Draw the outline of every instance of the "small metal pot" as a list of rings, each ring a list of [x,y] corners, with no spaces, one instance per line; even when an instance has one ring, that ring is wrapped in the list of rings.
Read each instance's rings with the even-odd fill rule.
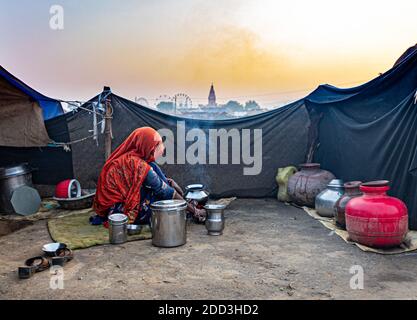
[[[152,216],[151,222],[152,238],[152,245],[159,247],[175,247],[183,245],[186,243],[186,220],[187,216],[186,213],[187,203],[183,200],[167,200],[163,201],[159,201],[151,204]]]
[[[317,214],[323,217],[327,217],[331,218],[334,217],[334,212],[336,203],[341,197],[344,193],[344,184],[343,180],[335,179],[328,184],[327,189],[323,190],[320,194],[317,195],[315,202],[315,207]]]
[[[112,244],[121,244],[126,242],[127,240],[127,226],[128,218],[126,215],[117,213],[119,214],[114,214],[110,215],[108,219],[109,221],[109,242]]]
[[[204,188],[206,187],[202,184],[193,184],[186,187],[185,190],[184,198],[188,201],[195,200],[199,205],[203,206],[207,203],[209,196],[209,192]]]
[[[21,210],[16,210],[15,205],[12,200],[13,193],[18,189],[23,186],[29,187],[33,187],[32,180],[32,173],[34,169],[30,167],[28,163],[21,163],[23,164],[12,166],[4,167],[0,168],[0,214],[12,214],[17,213]],[[28,208],[27,209],[29,213],[35,213],[40,206],[40,196],[36,197],[32,197],[27,200],[28,204]],[[38,191],[33,190],[35,194]],[[17,205],[22,205],[21,203],[17,203]]]
[[[222,235],[225,225],[224,210],[226,206],[225,205],[209,204],[203,207],[207,210],[207,216],[205,224],[207,230],[209,235],[216,236]]]

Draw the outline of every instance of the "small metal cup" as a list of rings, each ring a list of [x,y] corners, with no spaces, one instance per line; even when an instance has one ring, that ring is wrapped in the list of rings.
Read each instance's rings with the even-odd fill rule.
[[[112,244],[121,244],[127,242],[127,226],[128,218],[126,215],[122,214],[114,214],[109,216],[109,242]]]

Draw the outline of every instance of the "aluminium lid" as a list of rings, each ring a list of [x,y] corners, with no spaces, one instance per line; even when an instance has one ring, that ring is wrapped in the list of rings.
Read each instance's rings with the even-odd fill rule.
[[[181,209],[187,206],[187,202],[183,200],[164,200],[162,201],[154,202],[151,206],[152,209],[163,210],[172,210]]]
[[[3,167],[0,168],[0,179],[4,179],[12,177],[26,174],[32,172],[32,168],[30,167],[28,163],[22,163],[22,164]]]

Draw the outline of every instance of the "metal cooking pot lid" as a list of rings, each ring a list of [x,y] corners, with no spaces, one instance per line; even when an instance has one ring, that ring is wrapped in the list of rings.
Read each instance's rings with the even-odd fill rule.
[[[226,207],[226,205],[222,204],[208,204],[203,207],[207,210],[224,210]]]
[[[333,181],[332,179],[328,185],[328,187],[343,187],[344,185],[344,181],[339,179],[334,179]]]
[[[13,191],[11,199],[11,203],[15,212],[20,215],[24,215],[24,216],[33,214],[37,213],[41,205],[41,199],[39,194],[37,190],[31,187],[27,186],[21,186]]]
[[[186,190],[199,190],[204,189],[204,185],[202,184],[191,184],[193,185],[188,185],[186,188]]]
[[[128,220],[128,217],[124,214],[113,214],[109,216],[108,219],[112,222],[120,223],[124,222]]]
[[[186,206],[186,201],[182,200],[162,200],[164,201],[159,201],[152,204],[151,203],[151,208],[158,209],[175,209],[180,208]]]
[[[23,163],[23,164],[11,166],[4,167],[0,168],[0,179],[6,178],[14,176],[26,174],[32,172],[32,170],[28,163]]]

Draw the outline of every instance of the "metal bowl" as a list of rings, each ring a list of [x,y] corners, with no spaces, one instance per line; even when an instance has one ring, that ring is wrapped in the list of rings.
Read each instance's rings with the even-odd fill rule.
[[[67,248],[67,245],[63,243],[47,243],[49,244],[45,244],[42,248],[42,250],[45,254],[47,256],[51,257],[56,256],[57,251],[60,250]]]
[[[142,226],[140,225],[136,225],[130,224],[132,225],[127,225],[127,231],[128,235],[135,235],[140,234],[142,230]]]
[[[80,197],[72,198],[58,198],[54,197],[53,199],[57,201],[62,209],[69,210],[78,210],[90,208],[92,207],[96,190],[84,189],[82,190],[82,194]]]

